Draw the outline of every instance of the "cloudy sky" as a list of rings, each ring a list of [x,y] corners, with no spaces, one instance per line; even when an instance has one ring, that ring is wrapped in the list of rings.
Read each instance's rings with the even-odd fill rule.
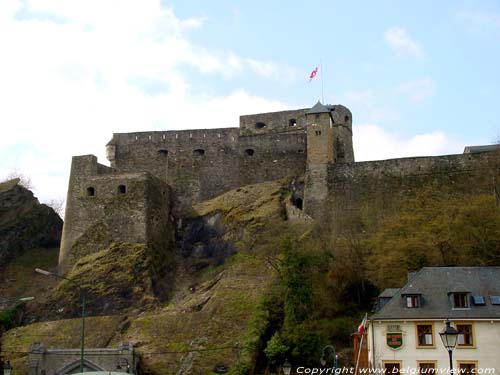
[[[347,105],[353,111],[355,152],[357,161],[419,155],[461,153],[465,145],[492,143],[500,138],[500,121],[497,115],[500,99],[500,1],[445,1],[310,1],[146,0],[0,0],[0,179],[15,169],[29,176],[41,201],[64,198],[72,155],[95,154],[103,164],[105,147],[114,132],[224,127],[238,126],[238,115],[312,106],[322,96],[320,74],[309,84],[308,75],[322,61],[325,103]]]

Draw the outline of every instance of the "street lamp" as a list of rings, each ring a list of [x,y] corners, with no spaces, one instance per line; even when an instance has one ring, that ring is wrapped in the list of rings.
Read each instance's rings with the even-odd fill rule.
[[[292,367],[292,366],[288,361],[288,359],[285,359],[285,361],[282,367],[284,375],[290,375]]]
[[[325,366],[327,362],[326,358],[326,350],[329,349],[333,352],[333,368],[337,368],[338,362],[338,356],[336,353],[335,347],[332,345],[327,345],[323,348],[321,358],[320,357],[320,362],[322,366]]]
[[[81,336],[81,341],[80,362],[80,372],[83,373],[84,367],[84,353],[85,331],[85,316],[86,298],[84,289],[78,283],[73,280],[52,272],[51,272],[37,268],[36,267],[35,272],[47,276],[52,276],[69,281],[75,285],[79,288],[82,301],[82,313]]]
[[[446,350],[448,351],[450,364],[450,372],[453,373],[453,369],[452,352],[456,345],[459,333],[455,328],[451,327],[450,321],[446,319],[445,326],[439,334]]]
[[[11,365],[10,366],[10,361],[7,361],[5,365],[3,367],[3,374],[6,375],[11,375],[12,373],[12,369],[13,369]]]

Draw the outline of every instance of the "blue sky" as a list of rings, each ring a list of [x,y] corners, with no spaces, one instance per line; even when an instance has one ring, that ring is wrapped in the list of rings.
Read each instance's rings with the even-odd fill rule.
[[[0,5],[0,122],[2,129],[0,140],[0,178],[15,169],[30,176],[41,201],[64,198],[72,155],[93,153],[104,163],[104,147],[114,132],[238,126],[238,115],[311,106],[321,97],[321,75],[309,83],[307,78],[311,70],[322,61],[325,102],[345,104],[353,113],[356,160],[366,160],[421,155],[460,153],[465,145],[492,143],[500,137],[500,125],[496,111],[500,97],[500,2],[496,1],[287,1],[173,1],[151,0],[132,1],[90,0],[1,0]]]

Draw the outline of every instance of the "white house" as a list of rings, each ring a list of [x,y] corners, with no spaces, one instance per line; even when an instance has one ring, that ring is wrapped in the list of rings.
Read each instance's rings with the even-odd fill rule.
[[[500,374],[500,267],[425,267],[418,272],[410,274],[408,283],[400,289],[386,289],[379,297],[376,312],[370,319],[368,331],[368,355],[371,368],[388,369],[393,373],[397,373],[398,369],[423,374],[429,369],[449,370],[449,355],[442,342],[439,333],[445,326],[445,321],[449,318],[452,327],[459,331],[457,344],[452,353],[454,370],[461,369],[462,373],[476,372]]]

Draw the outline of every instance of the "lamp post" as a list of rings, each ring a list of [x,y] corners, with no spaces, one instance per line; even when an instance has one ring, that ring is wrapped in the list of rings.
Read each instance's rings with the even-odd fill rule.
[[[82,313],[81,336],[81,340],[80,361],[80,372],[83,373],[84,367],[84,354],[85,332],[85,315],[86,299],[85,292],[81,285],[73,280],[52,272],[51,272],[37,268],[36,267],[35,272],[36,272],[46,276],[52,276],[69,281],[75,285],[79,288],[82,301]]]
[[[285,359],[285,361],[282,367],[284,375],[290,375],[292,367],[292,366],[288,361],[288,359]]]
[[[326,358],[326,350],[329,349],[332,351],[333,355],[333,368],[337,368],[338,364],[338,356],[336,353],[335,347],[332,345],[327,345],[323,348],[321,358],[320,357],[320,362],[322,366],[325,366],[327,362]]]
[[[453,373],[453,365],[452,354],[453,350],[456,346],[459,333],[454,327],[451,327],[451,322],[446,319],[445,326],[439,334],[446,350],[448,351],[450,364],[449,363],[450,368],[450,372]]]

